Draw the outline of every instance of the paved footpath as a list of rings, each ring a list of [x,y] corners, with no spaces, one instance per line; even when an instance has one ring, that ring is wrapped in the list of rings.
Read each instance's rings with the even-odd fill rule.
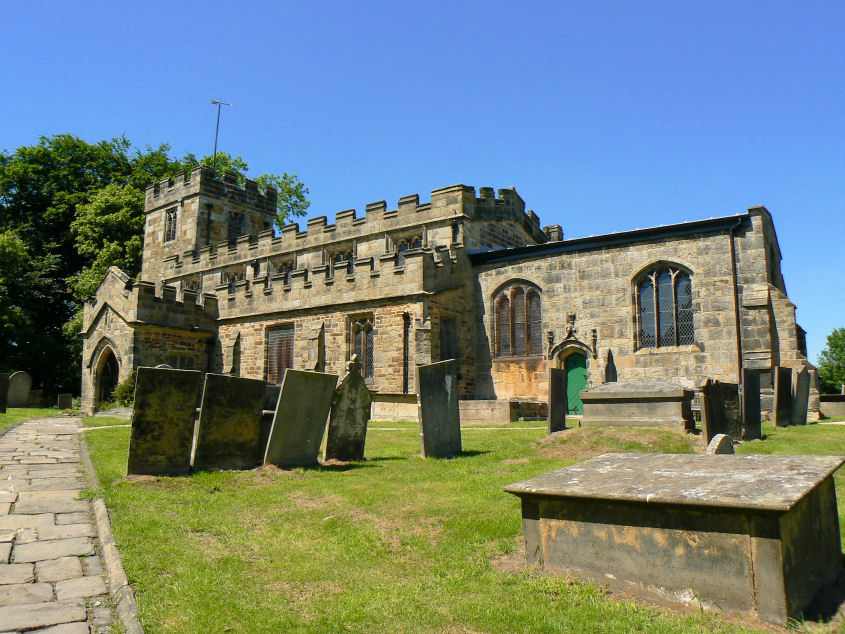
[[[0,437],[0,632],[49,632],[53,634],[84,634],[109,631],[112,619],[102,561],[97,551],[97,536],[90,501],[77,499],[78,492],[86,486],[80,451],[80,419],[62,417],[30,420],[19,425]]]

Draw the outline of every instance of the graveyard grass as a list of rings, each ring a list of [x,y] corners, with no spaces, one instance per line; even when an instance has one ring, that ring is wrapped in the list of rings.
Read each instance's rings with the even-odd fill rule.
[[[463,456],[448,460],[420,457],[416,423],[370,423],[365,462],[342,466],[282,471],[272,468],[251,471],[198,473],[189,477],[125,479],[129,428],[97,429],[85,433],[125,566],[137,595],[143,623],[148,632],[191,632],[220,631],[279,632],[283,631],[522,632],[659,632],[746,631],[743,625],[708,616],[672,613],[606,593],[600,587],[521,568],[521,518],[518,498],[504,493],[502,486],[608,451],[693,452],[689,438],[673,431],[587,428],[570,430],[546,440],[543,423],[517,423],[498,430],[463,428]],[[845,426],[812,425],[781,430],[764,425],[766,441],[742,444],[741,453],[841,453],[845,442]],[[845,480],[837,475],[840,521],[843,527]]]
[[[0,432],[15,425],[24,420],[34,418],[53,417],[63,415],[62,411],[56,408],[8,408],[5,413],[0,414]]]

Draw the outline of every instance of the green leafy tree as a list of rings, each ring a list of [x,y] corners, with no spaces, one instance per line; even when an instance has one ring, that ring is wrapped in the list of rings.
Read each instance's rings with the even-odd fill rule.
[[[845,382],[845,328],[836,328],[826,337],[826,345],[819,355],[817,365],[818,373],[823,393],[838,393]]]

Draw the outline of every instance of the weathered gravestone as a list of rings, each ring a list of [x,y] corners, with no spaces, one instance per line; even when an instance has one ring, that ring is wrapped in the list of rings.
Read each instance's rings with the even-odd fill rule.
[[[9,380],[7,406],[17,408],[24,408],[29,406],[30,391],[32,384],[32,380],[29,374],[23,371],[18,371],[11,374]]]
[[[710,455],[721,454],[734,454],[733,443],[731,437],[725,434],[717,434],[712,438],[704,454]]]
[[[808,409],[810,382],[810,374],[806,367],[802,367],[799,371],[795,370],[793,377],[792,425],[806,425],[808,413]]]
[[[792,409],[792,370],[787,367],[776,366],[773,371],[774,395],[773,420],[774,424],[778,427],[785,427],[789,425],[791,421]]]
[[[248,379],[225,375],[208,373],[205,378],[193,466],[196,469],[227,469],[250,468],[260,464],[263,457],[264,446],[260,444],[260,428],[265,397],[265,384],[263,380]]]
[[[30,390],[28,407],[35,408],[44,406],[44,390]]]
[[[280,467],[301,466],[310,466],[318,463],[318,454],[338,377],[336,375],[288,369],[285,374],[264,457],[264,464],[273,464]]]
[[[72,409],[73,404],[72,399],[72,394],[58,394],[57,401],[57,405],[59,409],[63,410],[68,409]]]
[[[549,374],[548,417],[548,433],[551,434],[566,429],[567,393],[567,389],[566,370],[555,368],[550,368]]]
[[[421,445],[421,452],[424,457],[447,457],[462,453],[457,374],[458,366],[457,360],[450,360],[417,367],[417,391],[419,406],[419,418]]]
[[[527,561],[550,571],[590,580],[652,599],[670,600],[725,612],[757,617],[784,626],[788,619],[798,617],[820,588],[834,581],[844,569],[833,475],[845,459],[838,456],[710,455],[630,454],[611,453],[505,487],[505,491],[520,496]]]
[[[259,444],[263,451],[266,447],[272,425],[273,420],[277,407],[282,386],[271,383],[267,383],[265,387],[265,398],[264,402],[260,429]]]
[[[7,401],[9,382],[9,373],[0,373],[0,413],[5,413],[7,408]]]
[[[202,383],[202,372],[191,370],[159,369],[147,367],[141,367],[137,370],[127,473],[131,475],[170,475],[183,474],[189,472],[194,430],[194,420],[195,410]]]
[[[702,433],[707,444],[718,434],[725,434],[736,440],[741,440],[743,431],[739,397],[738,384],[724,383],[708,379],[701,388],[702,398]]]
[[[356,355],[347,367],[347,373],[342,379],[334,394],[329,421],[324,459],[328,460],[332,459],[342,461],[359,461],[364,459],[364,455],[367,427],[371,412],[372,395],[360,373],[361,366]]]
[[[742,440],[753,440],[762,438],[761,419],[761,376],[758,371],[743,369],[743,389],[742,393],[743,405],[743,429]]]

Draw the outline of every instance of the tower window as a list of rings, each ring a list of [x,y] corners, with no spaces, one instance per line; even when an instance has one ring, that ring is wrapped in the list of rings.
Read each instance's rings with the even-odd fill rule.
[[[164,242],[169,242],[176,239],[177,210],[175,207],[165,211],[165,223]]]

